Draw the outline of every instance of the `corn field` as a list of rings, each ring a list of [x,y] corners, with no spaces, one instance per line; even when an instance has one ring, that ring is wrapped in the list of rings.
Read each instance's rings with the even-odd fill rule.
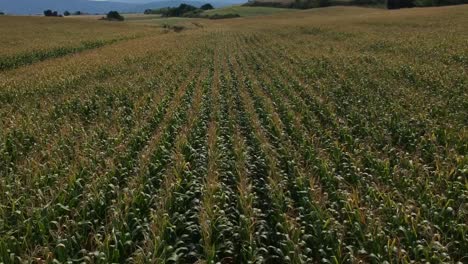
[[[54,32],[35,49],[30,42],[12,46],[7,35],[0,43],[0,263],[424,263],[468,263],[468,73],[468,10],[466,6],[391,11],[363,8],[341,7],[257,17],[214,21],[202,20],[176,34],[150,25],[91,21],[66,20],[71,23],[97,24],[93,31],[103,31],[83,40],[80,33],[65,40]],[[61,26],[44,18],[23,18],[32,20],[28,26],[33,31]],[[1,17],[0,31],[5,30],[3,22],[13,18]]]

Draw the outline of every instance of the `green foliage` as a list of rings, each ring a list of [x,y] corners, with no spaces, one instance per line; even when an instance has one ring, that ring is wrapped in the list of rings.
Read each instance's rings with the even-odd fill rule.
[[[193,17],[191,18],[204,17],[200,15],[203,13],[203,10],[199,9],[194,9],[196,10],[186,12],[181,16],[184,17]]]
[[[186,4],[182,4],[178,6],[180,7],[169,8],[171,7],[152,10],[150,9],[145,11],[145,14],[160,14],[165,17],[182,17],[201,18],[205,18],[210,17],[203,14],[204,11],[214,9],[211,4],[207,4],[203,5],[200,9],[194,6]]]
[[[187,4],[180,4],[179,7],[169,8],[161,13],[163,15],[161,16],[170,17],[179,17],[189,13],[192,12],[197,11],[195,10],[199,9],[194,6]]]
[[[49,9],[47,10],[46,10],[42,13],[44,13],[44,16],[49,17],[58,17],[59,15],[57,11],[53,11]]]
[[[210,10],[215,8],[209,3],[206,4],[202,5],[200,8],[200,9],[205,10]]]
[[[72,14],[68,11],[66,11],[62,14],[65,16],[69,16]]]
[[[325,7],[330,6],[332,2],[329,0],[296,0],[293,2],[266,2],[262,1],[260,2],[254,1],[244,4],[244,6],[259,7],[266,7],[285,8],[306,9],[312,8]]]
[[[216,13],[213,15],[208,16],[209,19],[214,19],[214,20],[218,19],[222,19],[237,18],[241,16],[238,14],[216,14]]]
[[[304,9],[324,7],[331,6],[380,6],[385,5],[389,9],[407,8],[414,7],[442,6],[451,5],[467,4],[468,0],[353,0],[349,1],[331,0],[296,0],[293,2],[268,2],[260,1],[262,2],[253,1],[243,5],[247,6],[260,7],[274,7],[293,8]]]
[[[387,8],[390,9],[406,8],[411,7],[421,7],[440,6],[453,5],[468,4],[468,0],[387,0]]]
[[[468,4],[468,1],[466,0],[414,0],[413,2],[416,7],[438,6],[453,5],[464,4]]]
[[[124,21],[125,18],[116,11],[111,11],[106,15],[106,19],[110,21]]]
[[[380,6],[385,4],[385,0],[354,0],[350,3],[353,5],[362,6]]]

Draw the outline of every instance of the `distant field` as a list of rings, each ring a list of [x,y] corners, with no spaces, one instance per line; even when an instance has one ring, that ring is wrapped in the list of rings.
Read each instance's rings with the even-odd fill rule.
[[[122,15],[124,16],[126,21],[139,21],[143,20],[160,19],[161,17],[161,15],[155,14],[149,14],[151,15],[143,14],[126,14]]]
[[[438,8],[416,8],[390,11],[370,8],[338,7],[277,13],[266,16],[248,16],[272,11],[234,7],[248,17],[220,20],[146,17],[130,15],[126,22],[114,23],[87,18],[0,17],[0,263],[369,263],[465,263],[468,258],[468,143],[468,5]],[[173,23],[186,28],[161,27],[162,23]]]
[[[234,6],[230,6],[232,7],[219,8],[205,11],[204,14],[212,15],[217,14],[221,15],[230,14],[238,14],[242,17],[256,16],[263,15],[270,15],[283,12],[293,12],[296,10],[292,9],[283,8],[261,7],[256,7]]]
[[[81,42],[103,40],[108,40],[139,35],[147,29],[130,25],[101,21],[97,21],[98,17],[94,16],[90,19],[87,15],[79,18],[48,18],[36,16],[32,17],[26,17],[0,16],[0,47],[0,56],[12,55],[35,50],[41,50],[72,46]]]

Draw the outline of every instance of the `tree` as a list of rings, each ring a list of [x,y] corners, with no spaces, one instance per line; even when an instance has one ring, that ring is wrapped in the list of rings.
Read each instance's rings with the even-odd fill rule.
[[[180,4],[179,7],[173,8],[169,8],[161,14],[164,16],[167,17],[178,17],[182,16],[186,13],[192,12],[198,9],[194,6],[186,4]]]
[[[107,20],[116,21],[123,21],[124,19],[125,18],[118,13],[120,12],[114,11],[110,11],[107,15],[107,17],[106,15]]]
[[[0,10],[0,15],[5,15],[5,13],[1,11]]]
[[[387,9],[393,9],[406,8],[410,8],[415,6],[415,2],[412,0],[387,0],[386,3]]]
[[[44,11],[44,16],[45,16],[49,17],[53,15],[53,14],[52,10],[49,9]]]
[[[410,8],[415,6],[413,0],[400,0],[399,3],[400,8]]]
[[[202,5],[200,8],[200,9],[205,10],[210,10],[215,8],[209,3],[206,4]]]
[[[44,11],[44,16],[49,17],[58,17],[59,15],[57,11],[53,11],[49,9]]]
[[[68,11],[66,11],[62,14],[65,16],[69,16],[72,14]]]
[[[326,7],[330,6],[330,1],[328,0],[319,0],[319,7]]]
[[[82,12],[81,11],[77,11],[72,14],[76,16],[82,15]]]

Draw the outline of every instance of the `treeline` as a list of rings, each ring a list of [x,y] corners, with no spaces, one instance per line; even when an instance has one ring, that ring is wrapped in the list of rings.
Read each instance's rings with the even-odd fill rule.
[[[262,2],[252,1],[243,5],[246,6],[255,6],[272,7],[285,8],[306,9],[323,7],[334,6],[372,6],[379,5],[383,6],[385,4],[385,0],[354,0],[350,1],[346,0],[298,0],[289,3],[275,2]]]
[[[203,14],[204,11],[214,9],[212,5],[208,3],[203,5],[199,8],[192,5],[182,3],[177,7],[168,7],[157,9],[149,9],[145,10],[144,14],[159,14],[164,17],[181,17],[202,18],[217,19],[230,18],[239,17],[239,14],[225,14],[221,15],[217,14],[211,15],[207,15]]]
[[[125,18],[116,11],[111,11],[107,13],[105,17],[100,18],[100,20],[117,21],[124,21]],[[43,12],[45,17],[58,17],[69,16],[72,14],[68,11],[66,11],[62,14],[64,15],[58,13],[57,11],[53,11],[49,9]],[[84,14],[80,11],[76,11],[78,12],[73,13],[73,15],[82,15]]]
[[[57,12],[59,11],[53,11],[49,9],[43,12],[44,16],[51,17],[58,17],[74,15],[76,16],[85,14],[80,11],[77,11],[72,13],[68,11],[64,11],[63,14],[63,15]]]
[[[164,17],[191,17],[196,16],[203,12],[203,11],[208,10],[215,9],[212,5],[208,3],[203,5],[199,8],[195,7],[195,6],[183,3],[176,7],[168,7],[156,9],[149,9],[145,10],[144,14],[159,14],[163,16]]]
[[[72,15],[75,16],[85,15],[86,14],[80,11],[77,11],[73,12],[65,11],[64,14],[64,16],[68,16]]]
[[[408,8],[415,7],[419,7],[442,6],[449,5],[468,4],[468,0],[353,0],[349,1],[345,0],[297,0],[291,3],[269,2],[262,2],[252,1],[245,4],[247,6],[264,6],[273,7],[292,8],[305,9],[322,7],[333,6],[344,6],[342,5],[351,6],[385,6],[389,9]]]
[[[44,13],[44,16],[49,17],[59,17],[63,16],[56,11],[53,11],[49,9],[47,10],[46,10],[42,13]]]
[[[386,0],[354,0],[350,1],[344,0],[297,0],[289,3],[275,2],[263,2],[251,1],[243,5],[246,6],[255,6],[272,7],[285,8],[306,9],[323,7],[334,6],[340,6],[347,5],[352,6],[357,5],[361,6],[380,5],[384,5]]]
[[[387,0],[386,4],[388,9],[408,8],[415,7],[423,7],[438,6],[455,5],[464,4],[468,4],[468,0]]]

